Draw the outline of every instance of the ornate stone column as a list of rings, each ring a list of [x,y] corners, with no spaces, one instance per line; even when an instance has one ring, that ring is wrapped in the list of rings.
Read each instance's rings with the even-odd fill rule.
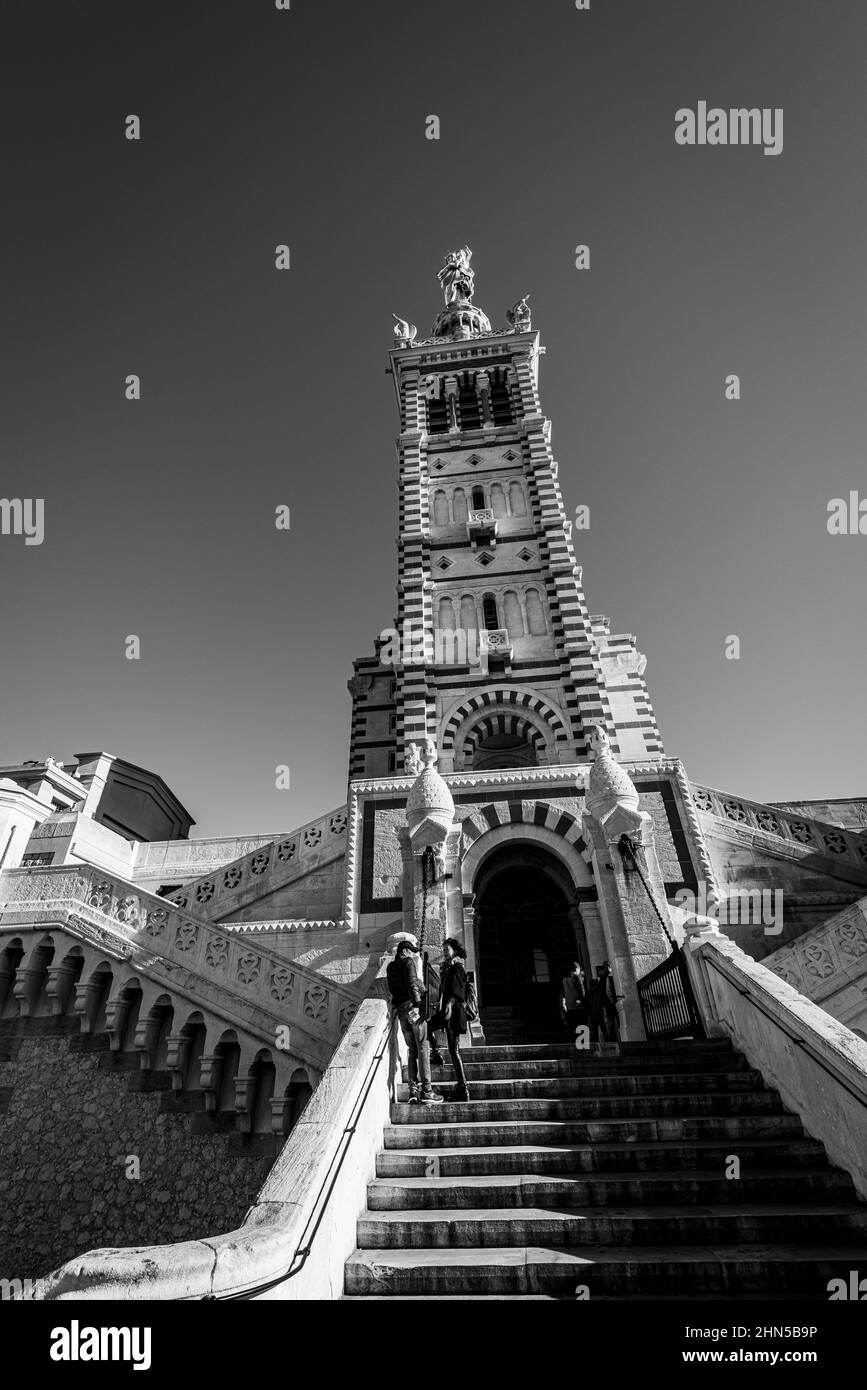
[[[432,739],[427,739],[423,756],[415,744],[411,744],[406,764],[408,770],[417,774],[406,803],[406,826],[396,830],[403,859],[403,910],[405,931],[415,937],[419,945],[436,961],[440,959],[443,939],[448,935],[463,936],[464,920],[458,873],[462,827],[454,821],[454,804],[446,783],[436,770],[437,750]]]
[[[477,395],[480,405],[482,425],[493,425],[493,417],[490,402],[490,375],[487,371],[481,370],[476,373],[475,384]]]
[[[601,726],[592,726],[586,739],[595,759],[588,783],[583,831],[590,850],[599,893],[599,908],[616,988],[623,996],[621,1020],[624,1040],[639,1040],[645,1037],[636,982],[670,955],[671,944],[656,909],[667,920],[665,892],[655,848],[652,818],[639,809],[639,794],[628,775],[611,754],[607,733]]]

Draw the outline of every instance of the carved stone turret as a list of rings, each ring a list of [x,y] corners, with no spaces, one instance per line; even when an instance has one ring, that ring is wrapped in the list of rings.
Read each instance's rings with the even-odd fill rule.
[[[609,841],[617,840],[623,834],[633,835],[642,826],[643,818],[639,808],[639,795],[629,775],[613,756],[607,732],[601,725],[593,725],[589,732],[587,741],[595,760],[588,779],[585,803],[587,813],[595,817],[604,828]]]
[[[422,757],[423,765],[409,794],[406,805],[406,819],[411,843],[415,853],[427,845],[440,846],[454,825],[455,811],[453,799],[445,782],[436,769],[437,753],[433,739],[427,739]],[[412,762],[407,762],[408,770],[414,770],[419,761],[416,749],[416,755]]]

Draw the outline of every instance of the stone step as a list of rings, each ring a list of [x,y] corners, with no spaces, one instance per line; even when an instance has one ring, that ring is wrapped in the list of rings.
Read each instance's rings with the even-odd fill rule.
[[[544,1207],[508,1208],[470,1208],[446,1212],[430,1209],[364,1212],[357,1222],[358,1249],[475,1249],[541,1246],[681,1246],[701,1244],[764,1245],[797,1241],[799,1247],[850,1245],[863,1251],[867,1225],[867,1207],[854,1203],[845,1205],[734,1204],[606,1209],[588,1207],[563,1210]]]
[[[599,1096],[561,1099],[471,1100],[467,1102],[446,1102],[436,1108],[436,1119],[440,1124],[497,1122],[515,1120],[527,1121],[662,1118],[673,1116],[777,1115],[783,1110],[779,1094],[769,1091],[709,1094],[692,1091],[679,1094],[646,1094],[634,1096]],[[429,1123],[432,1111],[428,1106],[398,1101],[391,1104],[392,1123],[410,1126]]]
[[[378,1177],[367,1186],[368,1212],[433,1210],[457,1214],[467,1208],[518,1209],[529,1207],[607,1208],[614,1204],[633,1206],[709,1203],[715,1204],[848,1202],[855,1203],[855,1191],[849,1175],[834,1169],[769,1169],[760,1173],[745,1173],[737,1180],[725,1178],[722,1164],[718,1171],[697,1173],[675,1169],[650,1173],[618,1172],[588,1177],[587,1173],[549,1174],[520,1173],[439,1177],[435,1156],[425,1176]],[[867,1204],[861,1208],[867,1221]]]
[[[619,1057],[626,1058],[660,1060],[671,1057],[698,1059],[720,1054],[734,1055],[730,1039],[706,1039],[702,1040],[687,1040],[667,1043],[657,1042],[636,1042],[620,1044]],[[482,1063],[529,1060],[571,1056],[576,1054],[574,1043],[567,1042],[557,1043],[536,1042],[531,1044],[507,1046],[497,1045],[479,1045],[466,1049],[466,1055],[472,1054],[472,1059]]]
[[[351,1295],[499,1295],[506,1297],[530,1294],[575,1299],[577,1291],[586,1287],[590,1296],[647,1294],[741,1296],[785,1289],[791,1295],[827,1299],[827,1284],[831,1278],[848,1278],[854,1259],[852,1246],[799,1247],[777,1244],[768,1247],[736,1245],[637,1248],[627,1252],[606,1247],[549,1248],[518,1246],[458,1249],[367,1249],[354,1252],[346,1261],[345,1292]]]
[[[471,1140],[464,1147],[386,1148],[376,1156],[377,1177],[438,1177],[443,1179],[487,1175],[601,1174],[648,1176],[655,1172],[681,1171],[685,1178],[708,1172],[715,1177],[724,1172],[732,1146],[728,1136],[715,1139],[661,1140],[587,1144],[583,1146],[541,1142],[532,1147],[521,1144],[473,1147]],[[740,1135],[737,1148],[742,1174],[778,1170],[784,1166],[789,1171],[815,1170],[826,1164],[825,1152],[820,1142],[804,1137],[747,1138]],[[839,1170],[826,1168],[827,1172],[839,1174]],[[397,1129],[398,1137],[407,1131]]]
[[[420,1119],[418,1123],[387,1125],[384,1130],[384,1147],[391,1148],[476,1146],[482,1144],[499,1145],[580,1144],[704,1139],[724,1136],[732,1140],[759,1137],[803,1137],[799,1117],[790,1114],[705,1116],[690,1115],[642,1119],[572,1120],[533,1120],[489,1121],[468,1119],[470,1104],[437,1107],[437,1113],[445,1109],[458,1110],[467,1118],[450,1124],[429,1122],[429,1107],[419,1107]],[[416,1106],[400,1107],[414,1112]]]
[[[529,1079],[537,1077],[582,1076],[614,1077],[619,1076],[652,1076],[660,1073],[707,1076],[732,1074],[749,1069],[745,1059],[736,1055],[722,1054],[706,1057],[697,1066],[695,1059],[677,1057],[649,1060],[606,1057],[574,1050],[570,1056],[529,1060],[478,1063],[475,1059],[476,1049],[463,1049],[462,1056],[468,1080]],[[444,1065],[432,1067],[436,1079],[453,1080],[454,1071],[445,1053]],[[406,1066],[402,1071],[403,1080],[408,1080]]]
[[[575,1294],[523,1294],[505,1293],[483,1294],[403,1294],[385,1295],[381,1294],[353,1295],[344,1293],[339,1301],[353,1301],[362,1299],[366,1302],[376,1301],[442,1301],[478,1302],[489,1301],[575,1301]],[[626,1293],[597,1295],[593,1302],[652,1302],[656,1303],[670,1301],[683,1302],[686,1296],[681,1292],[672,1294],[661,1293],[645,1294]],[[785,1292],[773,1292],[765,1290],[760,1294],[761,1302],[791,1302],[791,1295]],[[755,1302],[758,1296],[754,1293],[738,1294],[728,1290],[725,1295],[725,1303]],[[826,1302],[828,1298],[827,1290],[822,1285],[822,1291],[811,1295],[800,1293],[797,1298],[800,1303]],[[689,1303],[719,1302],[720,1293],[689,1294]]]
[[[473,1101],[494,1100],[525,1100],[567,1098],[622,1097],[657,1095],[695,1094],[697,1082],[693,1072],[669,1074],[658,1073],[648,1076],[592,1076],[482,1080],[469,1082]],[[764,1091],[764,1081],[759,1072],[743,1069],[738,1072],[715,1074],[701,1078],[702,1094],[737,1094]],[[439,1080],[436,1076],[433,1082],[435,1089],[448,1096],[455,1086],[455,1081]],[[409,1088],[406,1082],[399,1087],[399,1101],[408,1101]]]

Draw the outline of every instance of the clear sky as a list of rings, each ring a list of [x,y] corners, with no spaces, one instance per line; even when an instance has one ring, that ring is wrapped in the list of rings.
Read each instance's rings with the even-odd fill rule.
[[[0,536],[0,762],[103,748],[162,774],[195,817],[199,835],[287,831],[345,799],[351,665],[396,612],[396,409],[386,366],[394,311],[428,332],[441,300],[436,273],[448,248],[471,246],[478,302],[494,323],[526,292],[545,347],[541,386],[567,510],[590,505],[591,530],[575,534],[589,608],[637,637],[667,753],[682,757],[692,779],[758,799],[867,795],[864,725],[866,536],[829,536],[828,500],[866,487],[867,7],[859,0],[598,0],[584,13],[569,0],[445,0],[433,7],[399,0],[294,0],[284,13],[267,0],[18,4],[5,7],[0,101],[3,178],[2,496],[45,498],[45,543]],[[784,149],[677,146],[675,111],[698,104],[784,108]],[[123,138],[128,113],[142,117],[141,141]],[[274,269],[274,246],[291,246],[291,270]],[[590,244],[591,270],[573,268],[577,243]],[[726,374],[741,376],[741,400],[724,399]],[[123,398],[129,372],[142,379],[141,401]],[[273,527],[278,504],[291,507],[291,531]],[[275,790],[276,765],[291,767],[291,789]],[[425,139],[427,115],[440,116],[441,140]],[[141,638],[141,660],[125,659],[127,635]],[[740,661],[724,658],[729,634],[741,637]]]

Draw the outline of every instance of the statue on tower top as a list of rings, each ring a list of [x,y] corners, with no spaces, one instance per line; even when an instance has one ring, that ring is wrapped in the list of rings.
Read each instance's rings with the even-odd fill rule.
[[[474,273],[470,266],[472,251],[467,246],[457,251],[452,251],[447,254],[444,264],[438,275],[446,305],[452,304],[459,300],[468,301],[472,299],[474,284]]]

